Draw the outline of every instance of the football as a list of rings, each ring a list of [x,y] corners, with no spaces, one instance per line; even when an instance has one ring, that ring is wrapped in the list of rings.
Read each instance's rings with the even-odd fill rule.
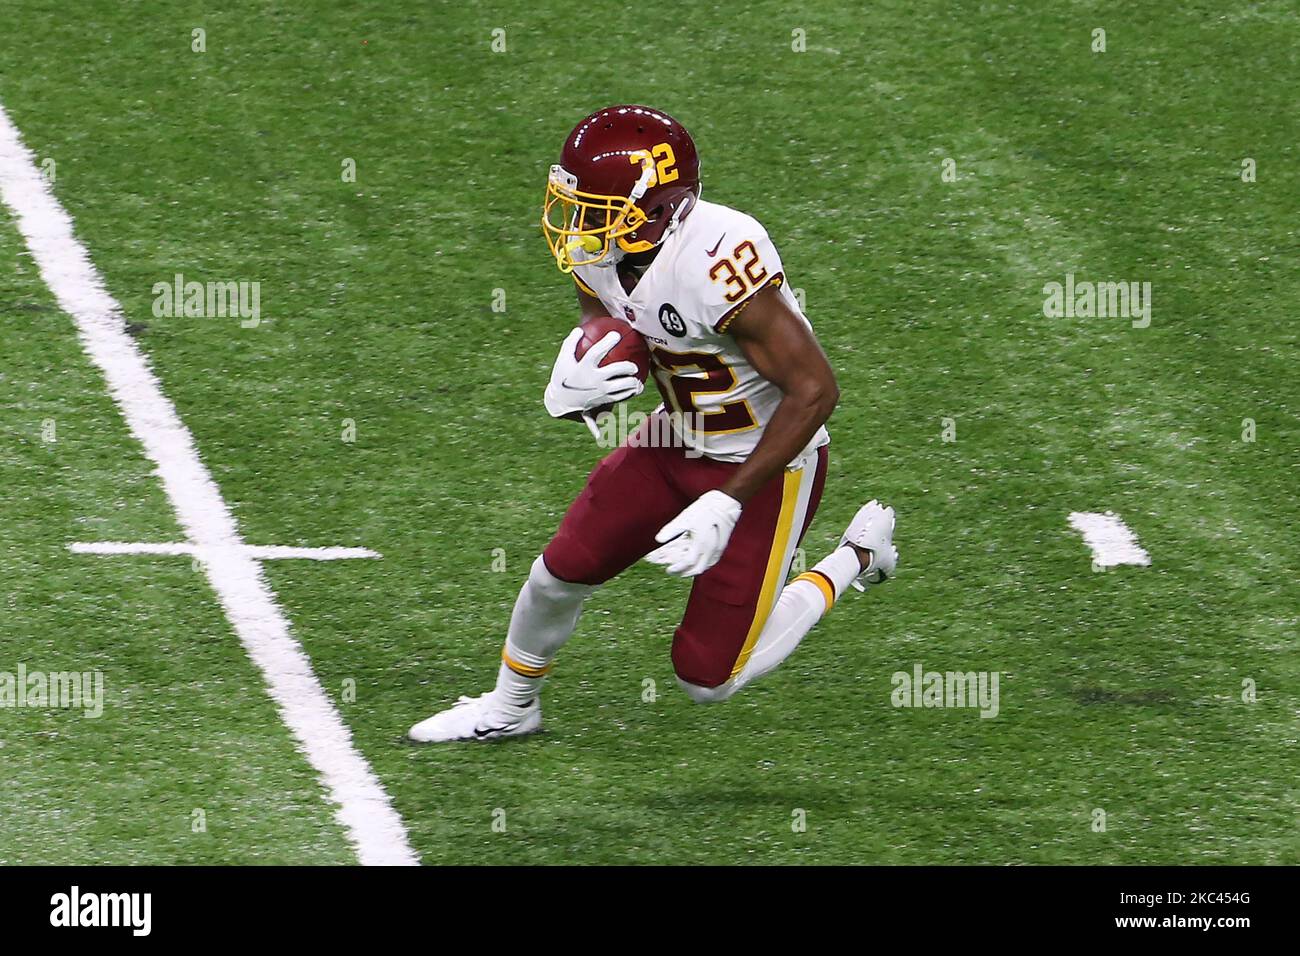
[[[581,359],[588,349],[611,331],[620,332],[621,339],[600,364],[603,366],[624,360],[633,362],[637,367],[636,377],[643,383],[649,378],[650,354],[645,339],[626,321],[610,316],[596,316],[583,321],[580,326],[583,333],[575,348],[575,357]],[[614,408],[612,404],[596,408],[595,417]]]

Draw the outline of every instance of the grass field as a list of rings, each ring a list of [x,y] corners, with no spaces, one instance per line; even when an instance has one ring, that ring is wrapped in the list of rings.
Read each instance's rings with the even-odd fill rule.
[[[382,560],[266,561],[265,573],[298,638],[426,863],[1300,863],[1300,527],[1299,141],[1300,14],[1293,3],[914,3],[645,7],[601,3],[579,18],[562,3],[222,4],[8,0],[0,27],[0,102],[34,155],[55,161],[54,188],[251,545],[366,546]],[[652,103],[684,121],[702,152],[706,197],[753,213],[769,228],[840,380],[825,500],[805,544],[811,564],[870,496],[898,507],[902,573],[886,587],[843,601],[781,669],[720,707],[696,707],[676,688],[667,649],[686,588],[645,563],[597,593],[547,687],[545,735],[500,745],[415,748],[400,743],[409,724],[490,683],[515,591],[599,454],[584,428],[547,419],[539,401],[557,344],[576,318],[571,283],[552,268],[537,226],[546,170],[575,121],[609,102]],[[184,557],[74,555],[73,541],[171,542],[184,536],[148,462],[0,203],[0,669],[103,671],[104,716],[50,708],[0,709],[0,863],[338,863],[357,856],[203,574]],[[1001,674],[1001,713],[891,707],[891,675],[914,666]],[[152,286],[179,273],[188,279],[260,281],[262,319],[154,317]],[[1043,285],[1081,279],[1152,283],[1152,319],[1044,317]],[[1134,532],[1152,563],[1097,573],[1068,513],[1115,511]]]

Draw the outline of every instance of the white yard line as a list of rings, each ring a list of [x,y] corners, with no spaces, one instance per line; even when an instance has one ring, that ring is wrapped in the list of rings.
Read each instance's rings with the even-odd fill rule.
[[[231,512],[199,456],[193,438],[164,393],[146,358],[126,331],[120,307],[106,289],[85,248],[75,239],[71,218],[59,204],[5,111],[0,105],[0,198],[9,208],[43,277],[62,309],[74,319],[85,352],[101,372],[130,429],[156,467],[166,493],[191,546],[204,554],[203,570],[241,642],[262,673],[288,727],[337,804],[337,815],[363,864],[418,864],[403,823],[375,774],[353,744],[349,730],[315,676],[255,558],[243,542]]]
[[[1082,534],[1085,542],[1092,551],[1094,563],[1100,567],[1110,567],[1124,564],[1145,566],[1150,564],[1149,554],[1139,545],[1134,534],[1115,513],[1072,512],[1069,516],[1069,524]]]
[[[186,543],[98,542],[76,542],[67,546],[71,552],[82,554],[115,555],[149,555],[190,556],[206,560],[207,552],[199,547]],[[285,559],[305,559],[322,561],[361,558],[382,558],[380,554],[369,549],[357,547],[311,547],[243,545],[242,552],[256,560]]]

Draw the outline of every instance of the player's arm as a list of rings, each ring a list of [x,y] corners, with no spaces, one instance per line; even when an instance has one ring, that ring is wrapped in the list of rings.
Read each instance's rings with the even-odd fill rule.
[[[691,577],[707,571],[722,555],[745,502],[795,458],[829,417],[838,400],[838,388],[827,359],[806,323],[787,305],[773,283],[752,296],[743,309],[732,317],[728,329],[749,361],[761,375],[781,389],[783,396],[754,450],[721,488],[704,493],[657,533],[656,540],[662,545],[646,557],[652,562],[663,565],[670,574]]]
[[[775,284],[770,284],[752,297],[744,309],[734,316],[727,328],[755,370],[782,391],[783,397],[754,450],[720,490],[743,504],[801,452],[835,409],[840,394],[832,368],[811,329],[786,303]]]

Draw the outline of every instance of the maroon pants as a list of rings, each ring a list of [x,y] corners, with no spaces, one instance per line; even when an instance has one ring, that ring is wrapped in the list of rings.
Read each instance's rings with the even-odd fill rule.
[[[791,559],[816,511],[824,486],[828,455],[824,446],[806,468],[777,475],[745,505],[721,560],[695,579],[683,619],[674,636],[671,655],[676,673],[684,680],[703,687],[717,687],[742,669],[786,581]],[[552,575],[573,583],[603,584],[657,547],[655,536],[659,529],[699,496],[724,484],[739,465],[701,457],[689,458],[681,448],[635,446],[635,436],[601,461],[568,511],[542,556]]]

